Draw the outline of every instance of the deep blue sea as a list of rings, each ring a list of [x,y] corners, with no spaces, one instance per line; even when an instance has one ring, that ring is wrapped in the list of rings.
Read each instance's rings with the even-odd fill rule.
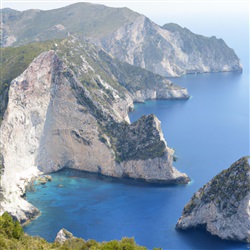
[[[117,181],[75,171],[63,171],[52,175],[53,181],[45,185],[35,186],[36,191],[27,192],[27,199],[42,211],[40,217],[25,227],[25,231],[31,235],[38,235],[52,242],[60,228],[65,228],[78,237],[100,241],[108,241],[114,239],[120,239],[124,236],[134,237],[137,243],[149,248],[158,247],[165,249],[245,249],[250,248],[250,244],[227,241],[223,241],[204,232],[197,231],[183,232],[175,231],[175,225],[181,214],[184,206],[195,192],[214,176],[241,157],[249,154],[249,77],[247,66],[243,73],[218,73],[191,75],[172,80],[178,84],[187,87],[192,97],[188,100],[156,101],[149,101],[143,104],[136,104],[134,111],[130,113],[131,121],[135,121],[143,114],[156,114],[161,121],[162,129],[166,140],[169,146],[174,148],[178,159],[174,165],[181,171],[185,172],[191,177],[192,181],[189,185],[169,186],[164,187]]]

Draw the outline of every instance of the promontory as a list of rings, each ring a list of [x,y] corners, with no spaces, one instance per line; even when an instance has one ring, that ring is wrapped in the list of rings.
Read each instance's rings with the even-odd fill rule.
[[[249,166],[250,157],[243,157],[230,166],[231,167],[223,171],[217,175],[209,182],[197,191],[189,202],[184,208],[182,215],[176,226],[179,229],[185,230],[195,228],[202,228],[214,235],[216,235],[223,239],[250,242],[250,164]]]

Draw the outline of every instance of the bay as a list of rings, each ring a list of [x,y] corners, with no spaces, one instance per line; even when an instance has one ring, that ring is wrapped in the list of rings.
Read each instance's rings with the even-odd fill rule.
[[[178,159],[174,165],[181,171],[185,172],[191,177],[192,181],[189,185],[165,186],[156,186],[111,179],[76,171],[67,170],[52,174],[53,181],[41,186],[35,186],[36,191],[27,192],[27,200],[40,209],[41,213],[40,217],[25,227],[25,231],[32,235],[39,235],[52,242],[60,228],[65,228],[78,237],[100,241],[108,241],[114,239],[120,239],[125,236],[135,238],[136,242],[149,248],[158,247],[165,249],[243,249],[250,248],[248,244],[229,241],[225,241],[201,231],[180,232],[175,230],[175,224],[181,215],[183,207],[197,190],[222,170],[227,168],[235,161],[241,157],[249,154],[249,76],[247,71],[242,73],[220,73],[193,75],[189,75],[173,80],[180,85],[187,87],[192,97],[188,100],[151,101],[141,104],[136,104],[134,111],[129,114],[132,122],[137,120],[143,114],[155,114],[161,121],[162,129],[166,140],[169,146],[174,148]]]

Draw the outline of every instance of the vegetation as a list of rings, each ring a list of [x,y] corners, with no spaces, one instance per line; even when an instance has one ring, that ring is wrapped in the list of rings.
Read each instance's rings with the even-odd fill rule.
[[[52,49],[56,41],[50,41],[46,42],[36,43],[18,47],[14,47],[2,48],[0,50],[0,66],[1,70],[0,89],[0,125],[5,110],[7,106],[8,98],[8,92],[9,86],[11,81],[22,73],[37,56],[43,52]]]
[[[0,63],[1,69],[1,85],[0,87],[2,88],[4,84],[7,84],[16,77],[18,76],[25,70],[35,57],[36,57],[41,53],[52,48],[55,43],[54,41],[48,41],[50,42],[45,42],[35,43],[23,46],[17,47],[12,47],[2,48],[0,49],[1,55]]]
[[[112,8],[101,5],[95,5],[87,3],[76,3],[62,8],[45,11],[29,10],[24,13],[19,11],[3,9],[3,17],[4,28],[7,27],[10,29],[3,29],[4,37],[8,35],[8,30],[12,30],[11,35],[16,37],[15,46],[36,41],[42,41],[67,37],[69,32],[74,35],[77,34],[87,36],[102,37],[113,32],[123,25],[132,22],[139,14],[126,8]],[[5,42],[4,38],[3,42]]]
[[[121,161],[132,160],[139,160],[139,159],[143,160],[152,158],[161,157],[165,154],[166,147],[165,142],[161,140],[159,133],[155,127],[155,119],[153,114],[148,116],[142,116],[139,120],[135,122],[130,125],[125,123],[120,123],[117,129],[117,133],[116,135],[117,139],[116,146],[117,152],[119,154]]]
[[[110,140],[110,145],[113,150],[115,154],[115,158],[117,162],[121,162],[131,160],[142,160],[151,159],[164,156],[166,151],[166,147],[165,142],[161,140],[159,133],[155,126],[155,119],[153,114],[148,116],[143,116],[137,121],[129,125],[127,122],[122,122],[118,123],[111,118],[106,122],[104,122],[104,126],[99,120],[99,128],[100,134],[99,138],[103,143],[107,143],[105,136],[107,136]]]
[[[136,123],[131,126],[125,123],[118,123],[111,117],[116,115],[113,109],[113,103],[116,102],[114,95],[118,95],[121,99],[125,98],[125,93],[129,92],[133,93],[138,90],[150,89],[153,81],[158,89],[166,87],[169,82],[160,76],[139,68],[115,60],[102,50],[83,39],[75,39],[71,37],[63,40],[40,42],[24,46],[5,48],[1,49],[2,56],[0,64],[2,71],[2,78],[0,82],[0,95],[4,101],[0,102],[0,118],[2,117],[7,106],[8,89],[11,81],[25,70],[35,57],[37,57],[41,52],[55,49],[56,42],[56,50],[58,55],[68,67],[62,72],[65,78],[69,81],[76,96],[79,104],[81,104],[85,112],[91,113],[98,121],[101,134],[106,134],[110,139],[110,145],[115,153],[116,160],[119,162],[127,160],[145,159],[158,157],[164,155],[165,143],[155,136],[155,130],[152,125],[153,120],[141,119],[139,124]],[[144,122],[148,123],[140,129],[140,125]],[[81,81],[77,81],[74,75],[80,80]],[[109,115],[104,111],[109,110]],[[150,143],[146,141],[149,137]]]
[[[200,188],[198,192],[194,194],[190,201],[184,208],[184,214],[190,214],[195,207],[201,202],[206,203],[214,202],[220,210],[224,210],[227,215],[229,216],[237,212],[237,205],[250,191],[250,182],[249,177],[250,167],[248,161],[248,157],[243,157],[230,166],[231,167],[223,171],[217,175],[208,183],[204,187]]]
[[[173,87],[170,83],[162,77],[150,72],[113,59],[106,53],[102,50],[91,44],[83,40],[70,38],[72,39],[66,39],[59,43],[57,49],[57,53],[71,70],[65,70],[64,75],[70,83],[76,95],[78,103],[88,110],[97,120],[99,125],[100,141],[106,144],[114,150],[116,162],[120,162],[130,160],[146,159],[158,157],[162,157],[165,152],[166,145],[160,138],[154,126],[154,121],[153,116],[148,117],[144,117],[130,126],[125,122],[116,122],[112,116],[113,110],[113,103],[115,102],[114,93],[122,99],[125,93],[129,92],[133,93],[138,90],[150,89],[153,81],[157,89],[169,87]],[[105,135],[110,139],[110,143],[106,142]],[[76,81],[73,74],[81,81]],[[110,86],[106,87],[105,82]],[[109,110],[109,114],[104,110]]]
[[[133,238],[123,238],[119,241],[117,240],[113,240],[109,242],[104,242],[100,243],[94,240],[90,240],[86,241],[80,238],[74,238],[69,239],[62,243],[57,242],[51,243],[47,242],[45,239],[38,237],[33,237],[28,235],[24,233],[23,229],[18,221],[14,221],[10,215],[5,212],[0,218],[0,249],[5,250],[11,249],[14,250],[16,249],[21,250],[28,250],[43,249],[47,250],[51,249],[56,250],[89,250],[87,249],[94,250],[146,250],[146,248],[142,246],[136,244]]]

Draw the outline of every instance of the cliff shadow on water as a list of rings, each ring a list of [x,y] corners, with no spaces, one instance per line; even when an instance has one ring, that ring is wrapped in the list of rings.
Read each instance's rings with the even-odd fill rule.
[[[139,179],[139,178],[135,179],[125,175],[119,178],[119,177],[106,176],[100,173],[87,172],[87,171],[82,170],[78,170],[65,167],[65,168],[51,174],[53,177],[53,174],[60,177],[60,176],[67,179],[67,178],[76,179],[87,179],[91,181],[97,182],[101,185],[102,183],[119,184],[127,185],[132,187],[153,188],[158,188],[160,187],[165,188],[179,186],[182,184],[179,184],[171,182],[162,182],[157,180],[149,182],[143,179]],[[27,190],[30,191],[35,191],[35,189],[31,190]],[[36,182],[32,185],[37,185]]]

